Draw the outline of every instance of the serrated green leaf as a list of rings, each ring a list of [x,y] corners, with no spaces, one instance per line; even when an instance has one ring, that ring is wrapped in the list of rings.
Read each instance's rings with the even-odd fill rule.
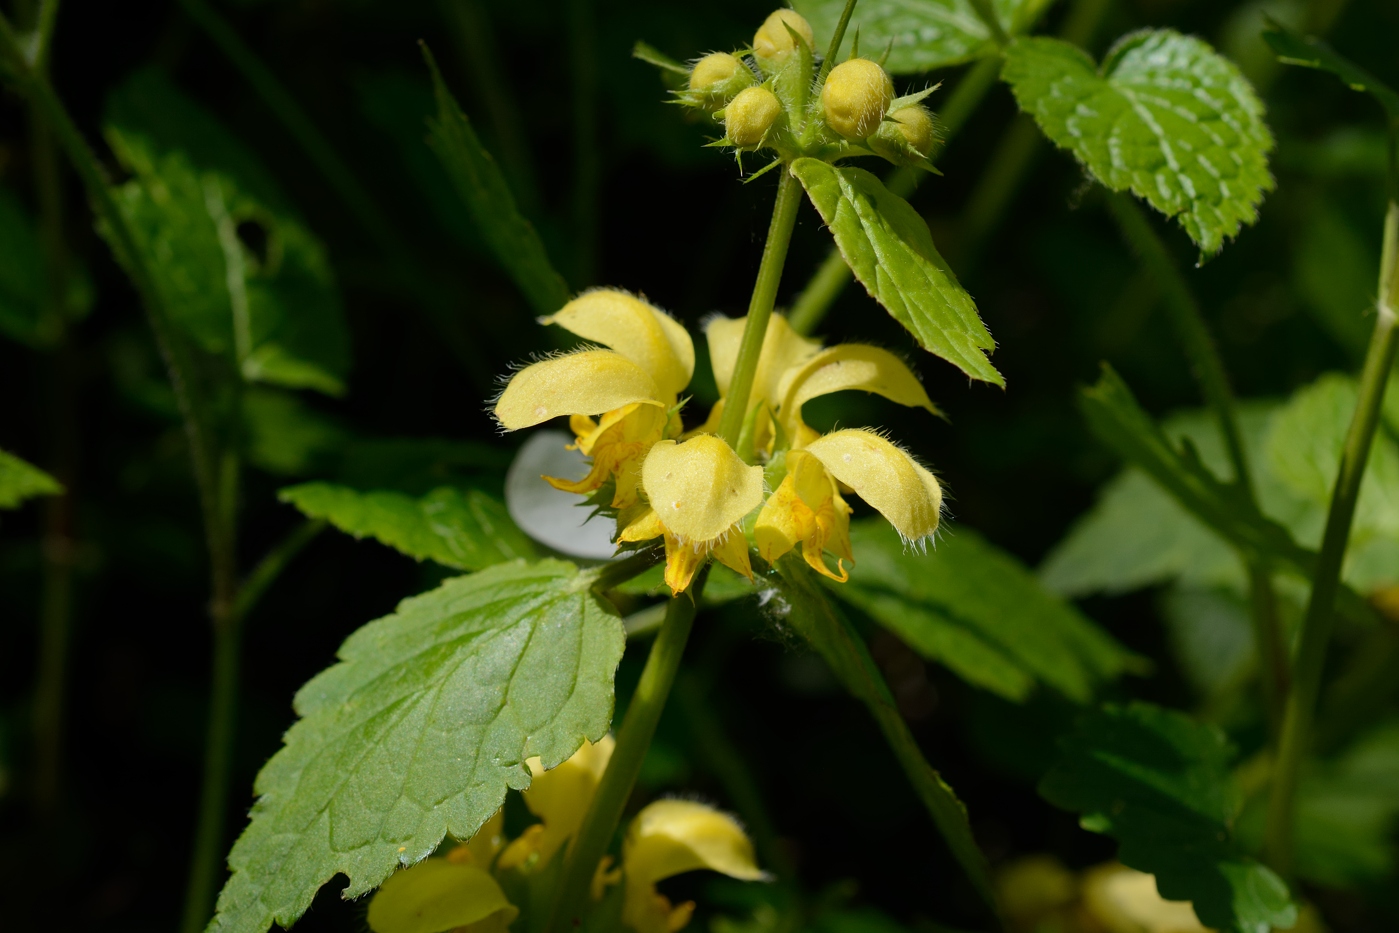
[[[848,583],[833,585],[833,593],[870,615],[928,659],[943,664],[968,682],[1015,701],[1024,700],[1039,683],[1079,702],[1086,702],[1101,684],[1143,663],[1076,610],[1045,590],[1019,562],[966,528],[958,527],[939,535],[939,542],[925,554],[907,547],[887,521],[872,519],[852,523],[850,533],[856,560]]]
[[[63,490],[58,481],[45,472],[17,457],[0,449],[0,509],[14,509],[28,499],[43,496],[60,494]]]
[[[531,224],[520,212],[503,174],[476,134],[470,122],[446,86],[429,52],[423,49],[432,77],[437,104],[437,117],[429,121],[429,143],[438,156],[485,240],[501,265],[511,277],[534,309],[541,314],[552,314],[568,302],[570,293],[567,283],[550,262],[545,247]]]
[[[349,343],[340,300],[324,248],[291,208],[257,160],[241,143],[157,71],[142,71],[113,93],[106,116],[105,134],[114,153],[133,177],[114,191],[115,201],[126,217],[154,275],[156,289],[172,321],[204,351],[228,357],[246,380],[341,395],[349,365]]]
[[[978,314],[975,303],[937,251],[926,222],[905,200],[890,192],[876,176],[860,168],[833,165],[811,158],[801,158],[792,163],[791,170],[800,181],[833,235],[842,256],[869,293],[929,351],[951,363],[973,378],[1004,386],[1004,379],[986,358],[996,345]]]
[[[972,834],[965,807],[939,773],[926,760],[898,710],[893,697],[862,639],[824,592],[813,571],[792,554],[777,561],[780,601],[769,600],[768,605],[777,612],[781,621],[791,626],[829,666],[846,690],[868,706],[905,773],[956,858],[987,904],[995,905],[995,895],[986,861]]]
[[[1129,190],[1181,224],[1205,255],[1214,253],[1246,223],[1254,223],[1264,193],[1275,187],[1266,159],[1274,144],[1256,93],[1238,68],[1201,40],[1169,30],[1147,30],[1125,36],[1108,54],[1101,69],[1076,45],[1044,37],[1016,39],[1007,50],[1003,74],[1019,104],[1057,146],[1071,151],[1098,181],[1116,192]]]
[[[1230,828],[1239,808],[1239,795],[1229,768],[1233,752],[1220,730],[1194,722],[1182,714],[1139,702],[1125,707],[1110,704],[1082,719],[1077,731],[1063,741],[1061,758],[1040,783],[1040,794],[1055,805],[1080,814],[1084,827],[1119,840],[1118,858],[1126,865],[1155,875],[1158,891],[1165,899],[1191,901],[1201,922],[1214,929],[1239,933],[1262,933],[1291,927],[1298,915],[1285,883],[1266,867],[1243,855],[1232,839]]]
[[[1315,37],[1306,37],[1273,20],[1270,29],[1263,33],[1264,39],[1283,63],[1301,66],[1331,72],[1354,91],[1371,94],[1384,110],[1390,121],[1399,124],[1399,94],[1367,71],[1339,54],[1323,41]]]
[[[607,731],[613,708],[613,677],[626,640],[620,618],[589,589],[593,579],[566,562],[547,560],[535,564],[509,563],[448,581],[436,590],[404,601],[394,614],[366,625],[344,642],[337,663],[299,690],[294,704],[301,718],[286,734],[285,745],[259,773],[251,822],[228,857],[233,874],[221,892],[209,933],[264,933],[274,921],[288,928],[309,906],[318,888],[340,872],[349,878],[344,898],[360,896],[396,870],[428,856],[448,834],[466,840],[501,806],[508,788],[524,789],[531,779],[524,760],[538,755],[547,769],[559,765],[587,739],[596,741]]]
[[[856,8],[845,40],[847,49],[857,27],[862,53],[873,58],[890,49],[885,68],[895,74],[921,72],[956,65],[994,53],[996,49],[986,24],[978,17],[970,0],[863,0]],[[793,7],[811,22],[819,51],[826,49],[845,6],[845,0],[795,0]],[[1029,25],[1049,3],[1042,0],[994,0],[993,6],[1003,27],[1012,34]]]
[[[313,482],[283,489],[278,496],[312,518],[325,519],[340,530],[359,538],[369,536],[417,560],[430,559],[449,568],[472,571],[538,553],[532,543],[514,524],[503,504],[480,490],[443,486],[417,498],[392,490],[363,491],[324,482]]]
[[[1299,781],[1296,820],[1296,870],[1300,878],[1328,887],[1343,888],[1384,881],[1392,876],[1399,863],[1395,832],[1399,827],[1399,722],[1391,721],[1372,730],[1337,757],[1307,764]],[[1239,840],[1251,846],[1261,846],[1266,822],[1266,794],[1258,794],[1237,821]]]

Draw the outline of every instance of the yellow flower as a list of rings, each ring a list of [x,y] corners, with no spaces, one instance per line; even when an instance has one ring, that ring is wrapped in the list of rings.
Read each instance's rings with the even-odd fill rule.
[[[941,491],[936,478],[901,449],[872,430],[848,429],[821,436],[802,421],[802,407],[812,398],[838,391],[857,389],[876,393],[901,404],[937,412],[919,381],[898,357],[877,347],[845,343],[822,351],[783,372],[778,390],[778,425],[794,446],[786,455],[786,475],[757,518],[753,533],[760,555],[771,564],[801,543],[803,559],[818,572],[842,582],[849,578],[843,563],[854,563],[848,536],[849,505],[840,497],[840,482],[882,513],[907,541],[917,541],[935,532],[941,510]],[[837,570],[830,570],[821,554],[828,551],[837,557]]]
[[[763,880],[766,876],[756,865],[751,843],[735,819],[701,803],[681,800],[661,800],[648,805],[633,820],[624,843],[622,862],[626,883],[621,920],[638,933],[675,933],[688,923],[695,906],[692,901],[675,906],[655,889],[657,882],[684,872],[708,869],[745,881]]]
[[[641,542],[663,535],[666,553],[665,582],[675,595],[685,590],[704,561],[711,556],[738,572],[752,578],[747,545],[741,526],[742,519],[763,501],[763,468],[745,464],[723,440],[713,435],[700,435],[678,444],[668,440],[656,443],[647,455],[642,468],[642,486],[650,505],[626,525],[618,540],[625,542]]]
[[[760,421],[755,441],[755,449],[766,450],[772,441],[771,414],[780,404],[779,390],[783,376],[788,370],[799,367],[821,351],[820,344],[796,333],[781,315],[773,314],[770,318],[755,373],[750,404],[763,403],[768,409]],[[717,316],[706,322],[705,328],[712,369],[721,398],[711,411],[704,426],[697,430],[709,433],[717,432],[734,371],[747,318],[729,318]]]
[[[522,793],[526,806],[542,821],[529,827],[502,851],[497,867],[502,870],[518,867],[542,868],[548,865],[558,851],[580,828],[615,746],[615,740],[608,734],[596,744],[585,742],[575,754],[552,770],[544,771],[539,758],[526,760],[533,775],[531,786]]]
[[[497,401],[494,414],[508,432],[533,426],[567,414],[580,451],[593,458],[590,473],[578,482],[545,476],[556,488],[585,495],[615,478],[614,508],[626,508],[635,505],[638,468],[653,443],[679,433],[679,419],[673,412],[680,392],[688,384],[694,369],[694,348],[686,330],[664,312],[625,292],[607,288],[584,293],[542,323],[555,324],[611,349],[586,349],[531,364],[515,374]]]
[[[498,811],[468,843],[458,846],[444,857],[432,857],[393,875],[379,888],[369,905],[367,920],[373,933],[443,933],[450,930],[460,933],[505,933],[519,912],[507,899],[488,869],[500,843],[504,811]]]

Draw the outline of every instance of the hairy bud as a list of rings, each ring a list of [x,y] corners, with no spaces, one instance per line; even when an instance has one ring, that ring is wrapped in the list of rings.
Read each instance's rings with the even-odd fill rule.
[[[708,55],[699,60],[691,70],[687,93],[683,95],[687,102],[710,111],[721,108],[743,89],[755,84],[755,78],[749,67],[731,53],[716,52]]]
[[[851,59],[834,67],[829,74],[822,90],[821,98],[827,124],[840,135],[848,139],[865,139],[876,131],[893,99],[893,86],[890,78],[880,65],[867,59]]]
[[[923,106],[915,104],[895,110],[868,141],[870,148],[880,155],[898,164],[925,163],[935,155],[940,148],[942,141],[941,130],[936,117]]]
[[[802,16],[793,10],[783,8],[770,14],[755,34],[753,42],[754,55],[764,70],[770,72],[787,59],[797,48],[792,33],[796,34],[809,48],[814,49],[814,34],[810,23]]]
[[[726,135],[729,142],[741,148],[748,148],[760,145],[781,114],[782,106],[775,94],[764,87],[751,87],[739,92],[724,110]]]

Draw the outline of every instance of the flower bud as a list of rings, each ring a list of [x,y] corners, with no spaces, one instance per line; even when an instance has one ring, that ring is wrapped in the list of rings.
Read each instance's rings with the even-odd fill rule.
[[[783,111],[781,103],[773,92],[763,87],[751,87],[742,91],[729,103],[724,112],[727,139],[731,144],[743,148],[755,147],[760,145]]]
[[[814,49],[814,34],[810,23],[796,11],[784,8],[770,14],[755,34],[753,42],[753,53],[764,70],[770,72],[783,63],[797,48],[792,33],[796,33],[809,49]]]
[[[692,68],[689,79],[688,92],[682,96],[694,105],[711,112],[724,106],[739,92],[755,83],[753,72],[739,59],[730,53],[716,52],[703,57]]]
[[[868,144],[876,153],[898,164],[925,163],[935,155],[942,143],[941,130],[936,117],[922,105],[912,105],[895,110],[869,140]]]
[[[829,74],[822,90],[821,98],[827,124],[840,135],[848,139],[865,139],[876,131],[893,99],[893,84],[881,65],[866,59],[851,59],[834,67]]]

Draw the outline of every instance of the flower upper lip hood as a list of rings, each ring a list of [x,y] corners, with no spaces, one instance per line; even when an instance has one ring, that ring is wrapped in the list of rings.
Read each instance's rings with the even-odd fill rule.
[[[599,289],[585,293],[542,322],[556,324],[610,349],[586,349],[535,362],[514,375],[495,404],[494,415],[508,432],[533,426],[561,415],[597,416],[635,402],[670,408],[692,376],[695,362],[692,341],[683,327],[663,311],[630,294],[616,289]]]

